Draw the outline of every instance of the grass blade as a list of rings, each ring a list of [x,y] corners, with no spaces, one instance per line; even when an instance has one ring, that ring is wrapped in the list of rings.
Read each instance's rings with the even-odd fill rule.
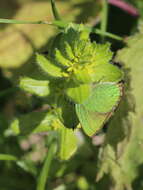
[[[7,154],[0,154],[0,160],[9,161],[16,161],[17,159],[15,156]]]
[[[22,20],[8,19],[0,19],[0,23],[7,24],[48,24],[48,22],[44,21],[30,21]]]
[[[52,160],[55,153],[56,148],[56,144],[55,141],[53,141],[50,146],[49,149],[47,157],[44,163],[44,165],[41,172],[39,177],[37,186],[37,190],[45,190],[46,183],[49,175],[49,172]]]

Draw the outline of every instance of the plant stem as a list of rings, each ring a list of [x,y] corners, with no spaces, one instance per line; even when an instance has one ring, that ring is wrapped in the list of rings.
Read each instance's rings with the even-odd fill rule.
[[[52,24],[50,22],[44,21],[26,21],[22,20],[8,19],[0,19],[0,23],[7,24]]]
[[[67,25],[68,27],[68,22],[63,21],[59,20],[55,20],[51,22],[45,21],[28,21],[18,20],[4,19],[0,19],[0,23],[6,24],[4,23],[13,24],[45,24],[55,26],[61,29],[61,28],[64,29]],[[105,31],[105,32],[99,29],[96,29],[92,27],[86,26],[84,27],[91,32],[104,36],[105,36],[118,40],[123,40],[123,38],[114,34],[110,33]],[[75,26],[77,25],[78,27],[78,24],[74,24]]]
[[[123,38],[119,36],[108,32],[104,32],[99,29],[93,29],[93,32],[97,34],[106,36],[116,40],[122,41],[123,39]]]
[[[108,15],[108,4],[107,0],[103,0],[102,16],[101,19],[101,33],[102,31],[101,37],[103,42],[105,40],[105,36],[104,38],[105,34],[104,36],[105,32],[107,31]]]
[[[100,35],[104,36],[103,35],[111,38],[117,40],[122,41],[123,39],[123,38],[119,36],[105,31],[105,32],[100,29],[98,29],[88,26],[84,26],[86,30],[89,30],[87,31],[95,33],[99,35]],[[54,21],[50,24],[52,25],[60,28],[64,28],[68,26],[68,22],[61,21],[57,20]],[[78,24],[73,24],[76,26],[78,26]]]
[[[47,180],[49,176],[49,172],[52,160],[55,153],[56,147],[56,143],[57,142],[53,141],[50,146],[48,152],[47,158],[45,160],[44,165],[41,172],[39,177],[38,179],[37,190],[45,190]]]
[[[54,16],[55,20],[61,20],[61,18],[55,4],[55,0],[51,0],[52,11]]]

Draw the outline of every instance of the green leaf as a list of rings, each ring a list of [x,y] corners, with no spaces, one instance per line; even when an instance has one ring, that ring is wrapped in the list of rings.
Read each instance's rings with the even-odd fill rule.
[[[106,142],[100,157],[99,158],[100,163],[97,177],[101,184],[104,180],[105,176],[111,176],[113,184],[112,188],[117,190],[124,189],[138,189],[138,190],[142,189],[142,176],[143,154],[142,148],[143,136],[143,114],[143,102],[142,98],[143,92],[143,87],[142,83],[143,79],[143,33],[137,33],[136,35],[132,36],[127,39],[127,46],[117,52],[116,61],[121,62],[125,69],[125,83],[126,85],[124,98],[119,107],[116,114],[109,124],[108,127]]]
[[[41,68],[42,70],[48,74],[53,77],[62,77],[62,69],[59,67],[55,65],[49,60],[47,59],[49,58],[45,58],[43,55],[37,54],[36,59],[38,64]]]
[[[111,64],[103,64],[95,66],[91,72],[91,77],[93,82],[118,82],[122,80],[124,76],[123,71],[116,66]]]
[[[69,66],[70,65],[70,61],[63,56],[61,50],[60,52],[57,48],[55,51],[55,58],[56,62],[60,64],[65,67]]]
[[[90,74],[89,74],[87,69],[86,68],[84,69],[80,69],[80,68],[76,70],[73,75],[73,80],[75,80],[75,82],[80,83],[91,83],[91,79]]]
[[[66,190],[66,185],[65,184],[61,184],[59,185],[55,188],[52,190]]]
[[[57,105],[58,109],[57,107],[56,112],[57,113],[59,118],[62,122],[64,125],[65,126],[68,128],[74,128],[76,127],[78,123],[78,119],[75,111],[75,103],[68,100],[67,97],[63,96],[64,97],[60,96],[57,100]]]
[[[86,134],[90,136],[94,135],[105,123],[111,116],[113,111],[114,111],[117,106],[119,101],[122,94],[121,90],[119,85],[111,83],[100,83],[102,84],[97,84],[92,91],[90,96],[81,104],[77,104],[76,107],[76,112],[83,129]]]
[[[46,24],[18,24],[20,25],[14,24],[10,24],[1,31],[0,32],[0,37],[1,35],[0,42],[1,45],[0,50],[0,66],[4,68],[12,68],[19,67],[26,63],[28,60],[28,66],[29,64],[29,60],[34,53],[36,49],[36,51],[47,45],[48,40],[56,33],[56,28],[48,25]],[[1,7],[0,12],[1,18],[10,18],[18,20],[24,20],[25,22],[31,20],[34,22],[38,20],[42,20],[47,17],[50,22],[52,18],[51,10],[51,6],[49,1],[30,1],[24,0],[26,1],[23,1],[22,5],[18,3],[18,7],[16,6],[14,10],[12,5],[16,4],[8,4],[4,1]],[[60,10],[61,15],[65,17],[70,20],[74,20],[76,16],[79,12],[78,9],[80,9],[73,6],[73,2],[60,1],[56,2],[57,5]],[[15,14],[11,16],[11,11]],[[4,24],[0,24],[2,26],[6,25]],[[69,12],[69,8],[70,10],[70,15]]]
[[[23,115],[16,119],[11,123],[11,128],[16,135],[21,134],[21,135],[25,135],[31,133],[37,133],[44,132],[52,130],[55,130],[61,127],[60,121],[58,119],[54,114],[46,111],[42,111],[44,112],[33,112]]]
[[[38,182],[36,190],[44,190],[46,186],[46,183],[48,179],[49,175],[49,171],[52,165],[52,160],[54,156],[55,152],[56,154],[56,149],[57,147],[56,142],[52,141],[54,142],[51,142],[51,144],[48,150],[48,153],[46,158],[42,169],[40,175],[38,179]]]
[[[20,160],[15,163],[19,166],[19,167],[25,171],[30,173],[31,174],[36,177],[37,175],[37,169],[35,164],[32,160],[26,159],[28,160],[24,159],[22,160]]]
[[[92,43],[92,44],[94,52],[92,52],[93,61],[96,67],[96,65],[99,65],[109,63],[111,61],[113,54],[113,52],[111,52],[110,47],[110,43],[102,44],[98,44],[95,42]]]
[[[16,161],[17,159],[18,158],[12,155],[6,154],[0,154],[0,160],[12,161]]]
[[[57,42],[57,49],[55,55],[57,63],[58,62],[63,65],[68,67],[77,68],[77,65],[81,65],[83,67],[88,64],[94,64],[96,65],[108,63],[112,58],[113,53],[110,50],[110,45],[109,43],[103,44],[92,43],[90,40],[89,35],[89,31],[85,29],[86,28],[82,25],[78,25],[78,26],[71,23],[65,28],[65,29],[63,33],[61,33]]]
[[[66,93],[67,95],[73,102],[78,103],[82,103],[87,99],[90,94],[90,89],[91,91],[90,85],[86,84],[80,84],[82,85],[74,86],[72,87],[67,89]]]
[[[73,129],[69,129],[63,126],[62,128],[58,130],[59,136],[59,151],[58,155],[61,160],[68,160],[75,152],[77,148],[77,139],[74,133],[74,130]]]
[[[66,56],[69,60],[73,60],[74,58],[74,54],[71,47],[68,42],[65,42],[65,46],[64,44],[65,48],[64,47],[65,52],[64,50]]]
[[[20,79],[20,83],[19,85],[21,89],[32,94],[34,94],[42,97],[43,96],[48,96],[50,92],[49,88],[48,84],[49,86],[49,81],[45,81],[37,80],[27,77],[24,77]]]

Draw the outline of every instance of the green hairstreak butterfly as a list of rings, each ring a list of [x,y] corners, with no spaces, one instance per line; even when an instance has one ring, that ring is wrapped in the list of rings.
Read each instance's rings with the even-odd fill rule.
[[[90,96],[81,104],[76,104],[76,112],[82,127],[85,133],[89,136],[91,136],[95,134],[105,123],[111,116],[118,104],[122,95],[122,84],[113,83],[107,82],[103,83],[100,83],[96,84],[92,91]]]

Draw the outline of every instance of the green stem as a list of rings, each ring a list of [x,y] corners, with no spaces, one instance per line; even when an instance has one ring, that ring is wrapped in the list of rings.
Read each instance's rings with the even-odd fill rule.
[[[104,32],[99,29],[93,29],[93,32],[100,35],[105,35],[103,36],[109,37],[116,40],[123,41],[123,38],[119,36],[108,32]]]
[[[46,21],[26,21],[22,20],[8,19],[0,19],[0,23],[7,24],[52,24]]]
[[[116,40],[122,41],[123,39],[123,38],[119,36],[105,31],[105,32],[99,29],[94,28],[89,26],[84,26],[86,30],[88,30],[90,32],[96,33],[96,34],[109,37]],[[51,25],[61,28],[66,28],[68,26],[68,22],[56,20],[52,22]],[[78,27],[78,24],[73,24],[76,26],[77,25]]]
[[[28,21],[16,20],[4,19],[0,19],[0,23],[17,24],[46,24],[58,27],[59,28],[63,28],[63,29],[68,26],[68,22],[57,20],[51,22],[45,21]],[[103,30],[92,28],[94,27],[85,26],[85,29],[89,30],[89,31],[100,35],[105,36],[118,40],[123,40],[123,38],[114,34],[107,32],[101,31]],[[78,24],[74,24],[75,26],[77,25],[78,27]]]
[[[101,19],[101,27],[102,35],[101,33],[102,40],[103,42],[105,37],[104,36],[106,35],[104,35],[107,30],[108,16],[108,4],[107,0],[103,0],[102,16]]]
[[[47,180],[49,176],[49,172],[51,164],[53,157],[55,154],[56,147],[56,143],[57,142],[53,141],[50,146],[48,152],[47,158],[45,160],[44,165],[41,172],[39,177],[37,186],[37,190],[45,190]]]
[[[51,0],[52,11],[54,16],[55,20],[61,20],[61,18],[55,4],[55,0]]]

